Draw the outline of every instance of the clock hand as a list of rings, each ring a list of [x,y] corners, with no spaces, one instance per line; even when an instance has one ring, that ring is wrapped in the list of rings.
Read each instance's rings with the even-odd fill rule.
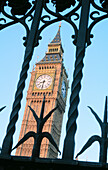
[[[42,83],[44,84],[42,84],[42,88],[40,89],[44,89],[43,88],[45,81],[44,79]]]

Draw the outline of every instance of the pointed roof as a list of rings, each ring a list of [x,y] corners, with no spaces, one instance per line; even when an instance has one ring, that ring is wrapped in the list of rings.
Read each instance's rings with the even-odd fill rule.
[[[57,62],[61,62],[62,60],[62,54],[64,51],[62,47],[61,41],[60,30],[61,25],[60,23],[59,28],[56,35],[52,41],[48,44],[48,50],[45,55],[43,59],[39,62],[39,64],[42,63],[47,63],[47,62],[49,63],[52,62],[50,63],[55,62],[53,63]]]
[[[50,44],[59,43],[61,43],[60,30],[61,25],[60,23],[58,31],[56,35],[53,40],[52,40]]]

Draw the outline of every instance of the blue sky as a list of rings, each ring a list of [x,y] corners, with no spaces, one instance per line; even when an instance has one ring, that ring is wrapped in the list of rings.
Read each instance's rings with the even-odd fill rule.
[[[93,116],[87,106],[91,106],[103,120],[105,98],[108,94],[108,80],[107,76],[108,72],[108,51],[107,53],[108,45],[108,36],[107,32],[108,28],[108,20],[104,20],[95,26],[92,32],[95,36],[92,40],[92,44],[87,48],[84,60],[84,64],[82,84],[82,88],[80,94],[80,103],[78,108],[79,114],[77,121],[77,130],[75,138],[76,140],[75,151],[75,155],[77,154],[89,138],[90,136],[95,135],[100,135],[100,128],[98,124]],[[0,147],[2,144],[2,142],[5,135],[7,126],[9,121],[9,116],[11,112],[12,106],[17,85],[18,82],[23,60],[25,48],[23,45],[23,36],[25,36],[25,31],[23,27],[19,24],[13,26],[3,30],[0,33],[0,55],[1,53],[0,62],[0,76],[1,80],[0,87],[0,107],[6,105],[6,108],[0,114]],[[71,88],[71,84],[73,79],[73,72],[74,68],[75,56],[76,47],[73,45],[71,36],[74,34],[73,28],[66,22],[62,21],[61,26],[61,35],[62,43],[64,50],[64,64],[68,73],[69,77],[69,86],[66,110],[64,116],[62,131],[60,146],[60,150],[62,150],[63,142],[65,135],[66,122],[69,106],[69,101]],[[26,96],[30,78],[30,73],[37,60],[37,56],[39,56],[38,61],[42,59],[47,51],[48,43],[53,39],[56,34],[58,29],[59,23],[57,23],[52,25],[45,29],[42,33],[42,39],[39,46],[35,49],[28,73],[28,77],[26,81],[26,86],[23,94],[24,94],[22,102],[22,106],[19,114],[19,118],[17,123],[16,130],[14,137],[14,146],[17,142],[20,130],[21,122],[23,117],[24,109],[26,101]],[[91,147],[80,156],[79,155],[79,160],[98,161],[99,153],[99,145],[96,141]]]

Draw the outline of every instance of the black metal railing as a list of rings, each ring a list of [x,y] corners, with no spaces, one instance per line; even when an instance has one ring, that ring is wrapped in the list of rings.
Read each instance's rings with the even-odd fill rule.
[[[99,159],[99,163],[100,162],[106,163],[107,161],[107,150],[108,140],[107,136],[108,122],[107,123],[108,115],[108,106],[107,108],[108,103],[108,99],[107,99],[108,97],[106,97],[105,106],[104,114],[103,123],[101,120],[94,110],[90,107],[88,105],[88,107],[91,111],[94,116],[99,124],[101,129],[101,137],[97,135],[95,135],[89,138],[89,139],[86,144],[85,144],[81,150],[77,155],[76,158],[81,154],[88,148],[92,145],[93,142],[98,141],[100,145]]]
[[[34,144],[32,154],[32,159],[39,158],[40,152],[40,148],[43,137],[44,138],[45,136],[56,149],[61,155],[61,152],[59,150],[57,145],[52,136],[49,132],[42,132],[43,128],[43,127],[45,123],[56,109],[58,108],[56,107],[49,112],[45,117],[43,117],[44,113],[45,105],[45,96],[44,96],[42,104],[41,112],[40,113],[40,117],[38,117],[35,111],[29,106],[28,106],[30,109],[37,123],[36,132],[32,131],[31,131],[26,134],[25,135],[12,150],[16,149],[19,146],[31,137],[35,138],[34,139]]]

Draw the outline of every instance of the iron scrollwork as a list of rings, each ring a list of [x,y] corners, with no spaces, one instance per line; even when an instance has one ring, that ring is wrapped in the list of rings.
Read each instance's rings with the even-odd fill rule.
[[[9,5],[5,2],[12,2],[12,0],[8,1],[2,1],[1,8],[0,8],[3,15],[9,19],[12,20],[8,22],[8,23],[0,25],[0,29],[6,28],[8,26],[18,23],[20,23],[25,27],[26,31],[26,37],[24,37],[25,42],[24,44],[26,47],[24,58],[24,63],[23,61],[22,69],[20,75],[19,81],[17,87],[16,93],[15,94],[15,98],[13,104],[12,111],[10,117],[10,121],[8,125],[6,135],[3,142],[1,154],[4,155],[10,155],[13,142],[13,135],[15,131],[15,126],[18,119],[18,113],[20,109],[21,105],[21,101],[23,96],[23,92],[25,85],[25,81],[27,77],[27,72],[29,68],[29,64],[32,58],[33,53],[35,45],[36,46],[38,46],[39,42],[39,41],[41,38],[40,34],[45,28],[53,23],[58,21],[63,20],[71,24],[74,29],[75,33],[74,39],[76,36],[77,38],[77,33],[78,29],[74,22],[70,18],[74,15],[78,17],[74,20],[79,19],[79,15],[75,12],[81,7],[81,3],[79,1],[78,4],[71,12],[69,12],[63,16],[63,15],[58,12],[54,12],[50,10],[47,6],[48,0],[36,0],[31,3],[33,4],[28,3],[28,0],[25,0],[26,4],[26,7],[29,8],[29,9],[22,11],[22,13],[16,13],[18,12],[15,6],[13,7],[14,3],[10,3],[11,8],[12,8],[10,13],[8,14],[5,10],[5,6]],[[30,30],[29,27],[26,22],[26,20],[29,16],[30,17],[32,21],[31,28]],[[48,14],[48,15],[43,16],[42,15],[43,7]],[[42,27],[41,25],[41,28],[39,28],[40,20],[44,23]],[[56,18],[51,20],[50,16],[48,16],[51,15],[55,17]],[[44,20],[48,17],[49,21]],[[20,17],[19,16],[24,13],[24,15]],[[18,3],[19,3],[17,0],[15,1]],[[30,7],[31,5],[31,9]],[[8,146],[7,144],[8,142]]]
[[[27,23],[26,22],[27,18],[31,17],[30,18],[29,20],[28,18],[29,23],[33,18],[33,13],[35,9],[36,3],[35,1],[32,1],[32,3],[28,2],[28,0],[24,0],[20,2],[16,0],[16,1],[11,0],[5,1],[2,0],[0,6],[1,17],[2,16],[5,18],[0,18],[1,21],[4,21],[4,24],[0,24],[0,30],[1,30],[8,27],[9,26],[19,23],[23,25],[26,31],[26,36],[22,39],[27,40],[28,35],[30,30],[29,31],[29,27]],[[26,41],[25,40],[24,45],[26,45]],[[8,10],[7,12],[7,8],[8,6]]]
[[[0,20],[1,21],[5,23],[1,24],[0,25],[0,30],[1,30],[9,26],[13,25],[17,23],[21,23],[25,28],[26,32],[26,36],[23,37],[24,41],[25,40],[24,44],[26,47],[26,43],[28,35],[30,30],[27,21],[26,23],[27,18],[31,17],[29,18],[28,21],[32,21],[33,19],[33,12],[34,12],[37,1],[37,0],[32,1],[32,3],[28,2],[28,0],[23,0],[20,4],[20,2],[16,0],[17,1],[9,0],[3,0],[1,1],[0,10],[1,13],[4,17],[5,18],[1,17]],[[79,2],[77,6],[72,10],[66,14],[64,15],[60,14],[60,13],[58,10],[60,7],[61,2],[57,3],[54,3],[56,2],[52,0],[51,3],[53,3],[56,7],[57,11],[55,11],[55,12],[49,9],[47,5],[49,2],[49,0],[44,0],[43,3],[43,8],[48,14],[41,16],[40,20],[44,23],[42,27],[38,30],[38,41],[33,45],[35,46],[39,45],[39,40],[43,39],[42,38],[40,35],[43,30],[44,29],[48,26],[56,22],[63,20],[71,24],[74,29],[75,33],[75,35],[71,37],[75,38],[74,39],[77,37],[77,33],[78,29],[74,22],[72,21],[71,17],[75,15],[77,17],[73,20],[78,20],[79,18],[79,14],[75,12],[81,7],[81,2],[78,0]],[[67,7],[67,8],[71,6],[72,4],[73,6],[76,4],[75,0],[71,0],[70,6]],[[10,11],[8,13],[5,9],[6,7],[10,7]],[[51,16],[49,15],[55,16],[53,17],[57,17],[56,18],[51,20]],[[62,8],[64,5],[64,1],[61,6]],[[7,23],[6,18],[10,19],[9,20]],[[47,21],[44,19],[48,19]],[[66,3],[67,5],[69,4],[67,3]]]
[[[91,34],[91,32],[95,25],[101,21],[107,18],[108,18],[108,4],[107,6],[108,2],[104,0],[100,0],[100,6],[94,1],[96,0],[91,0],[91,4],[92,6],[95,10],[96,11],[92,11],[90,15],[90,17],[92,20],[92,21],[89,26],[88,28],[87,35],[87,43],[88,47],[91,43],[90,37],[91,38],[93,38],[93,34]]]
[[[29,27],[26,21],[28,17],[29,18],[30,17],[31,18],[27,20],[30,21],[33,19],[33,12],[34,12],[37,1],[37,0],[31,2],[33,3],[31,3],[27,0],[23,0],[20,4],[20,2],[16,0],[17,1],[9,0],[1,0],[0,8],[0,12],[4,17],[5,18],[1,17],[0,20],[1,21],[5,22],[2,24],[1,22],[0,26],[0,30],[1,30],[7,27],[17,23],[21,23],[25,28],[26,32],[26,36],[22,38],[25,40],[24,46],[25,45],[26,47],[26,43],[29,32]],[[43,8],[48,14],[41,16],[40,20],[44,23],[42,27],[38,30],[38,41],[43,38],[40,35],[43,30],[44,29],[48,26],[56,22],[63,20],[71,24],[75,32],[75,35],[71,37],[75,38],[76,40],[78,29],[75,23],[73,22],[75,21],[79,19],[79,14],[75,12],[81,7],[81,2],[82,1],[76,0],[80,2],[78,2],[77,6],[74,5],[76,4],[76,1],[74,0],[69,1],[69,3],[65,2],[67,7],[68,8],[72,5],[74,6],[76,7],[74,9],[67,13],[68,14],[62,15],[60,12],[61,10],[59,9],[63,8],[64,5],[64,2],[57,2],[54,0],[50,1],[56,6],[56,10],[55,12],[49,9],[47,5],[49,2],[49,0],[44,0],[43,3]],[[10,8],[10,11],[7,12],[5,9],[6,7]],[[76,18],[72,22],[72,16],[76,16]],[[54,16],[56,18],[51,20],[51,16],[50,15]],[[39,42],[35,42],[35,46],[39,45]],[[7,23],[6,18],[10,19],[9,20]],[[76,41],[74,40],[74,45]],[[47,21],[44,19],[48,19]],[[63,12],[64,9],[62,9]],[[70,2],[70,6],[69,4]],[[20,16],[22,17],[19,17]]]
[[[57,21],[61,21],[63,20],[69,23],[70,25],[71,23],[72,29],[73,27],[75,33],[74,34],[72,37],[74,39],[73,43],[76,44],[76,40],[78,31],[77,25],[74,22],[75,21],[79,19],[79,14],[75,12],[81,7],[81,2],[78,2],[78,3],[73,10],[72,10],[64,15],[63,16],[60,12],[56,11],[51,11],[53,10],[49,9],[47,4],[45,0],[43,4],[43,9],[45,10],[46,14],[47,15],[45,15],[40,18],[43,23],[44,23],[39,29],[37,35],[38,33],[38,40],[36,43],[35,41],[35,46],[39,45],[39,41],[39,40],[43,38],[40,35],[43,30],[47,27],[54,23],[59,22]],[[73,20],[72,21],[72,16],[76,16],[76,17],[73,22]],[[53,18],[55,19],[51,19],[51,16],[55,17]],[[75,5],[75,4],[76,3],[72,4]],[[53,3],[54,5],[54,2]]]

